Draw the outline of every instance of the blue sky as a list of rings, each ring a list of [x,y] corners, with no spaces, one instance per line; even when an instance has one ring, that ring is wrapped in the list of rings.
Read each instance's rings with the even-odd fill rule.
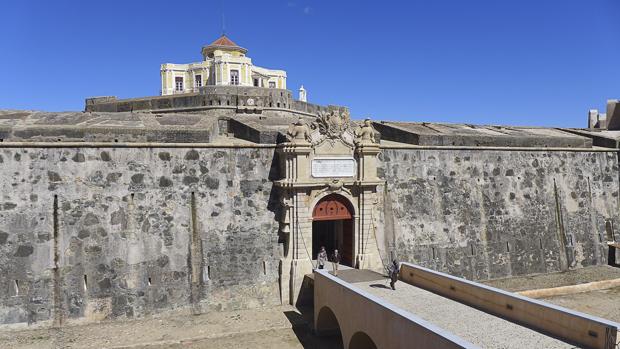
[[[122,99],[159,94],[159,65],[164,62],[185,63],[200,60],[200,47],[218,38],[222,29],[221,13],[225,13],[226,31],[230,38],[246,49],[256,65],[288,71],[288,88],[296,92],[300,84],[306,86],[311,103],[349,105],[354,116],[388,120],[459,122],[489,124],[585,127],[588,108],[604,109],[606,100],[620,97],[620,0],[454,0],[386,1],[293,0],[211,1],[64,0],[6,1],[0,13],[0,59],[3,81],[0,85],[0,109],[82,110],[84,97],[114,94]]]

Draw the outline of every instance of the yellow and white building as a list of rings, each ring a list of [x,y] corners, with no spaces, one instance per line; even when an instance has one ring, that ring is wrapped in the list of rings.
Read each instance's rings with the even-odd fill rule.
[[[246,56],[247,50],[237,45],[226,36],[222,36],[209,45],[202,47],[203,61],[195,63],[183,64],[166,63],[161,65],[161,95],[198,92],[200,87],[210,85],[231,85],[286,89],[286,72],[282,70],[275,70],[254,66],[250,58]]]

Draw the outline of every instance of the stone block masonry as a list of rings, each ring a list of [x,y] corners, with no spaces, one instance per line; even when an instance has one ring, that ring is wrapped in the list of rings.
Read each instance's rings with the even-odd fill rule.
[[[308,115],[313,115],[326,108],[325,106],[294,100],[291,91],[284,89],[238,86],[205,86],[200,88],[200,93],[187,93],[172,95],[125,99],[118,99],[113,96],[87,98],[85,102],[85,111],[96,112],[120,112],[153,111],[160,113],[182,112],[203,110],[232,110],[239,113],[260,114],[264,111],[277,110]]]
[[[145,146],[122,145],[71,147],[62,145],[45,147],[34,145],[0,147],[0,323],[46,323],[60,325],[76,319],[96,320],[121,317],[138,317],[172,308],[188,307],[194,312],[268,306],[284,302],[279,284],[283,246],[278,236],[279,194],[272,183],[282,172],[274,158],[276,146],[168,146],[164,144]],[[382,147],[377,170],[384,184],[378,186],[377,202],[368,219],[376,223],[374,234],[384,262],[392,256],[470,279],[479,280],[549,272],[607,263],[605,227],[618,221],[618,162],[616,152],[590,149],[561,150],[425,148],[405,147]]]
[[[615,152],[563,151],[469,150],[453,150],[384,149],[380,157],[382,162],[379,175],[385,180],[380,222],[385,227],[379,231],[386,250],[384,255],[395,254],[399,260],[413,262],[441,271],[475,280],[479,280],[558,271],[606,263],[607,254],[605,230],[606,222],[618,222],[618,160]]]
[[[279,304],[277,224],[274,218],[274,196],[269,178],[274,150],[266,148],[191,149],[187,148],[0,148],[0,296],[0,324],[48,321],[59,325],[76,318],[97,319],[140,316],[168,308],[187,306],[194,302],[199,311],[252,307]]]

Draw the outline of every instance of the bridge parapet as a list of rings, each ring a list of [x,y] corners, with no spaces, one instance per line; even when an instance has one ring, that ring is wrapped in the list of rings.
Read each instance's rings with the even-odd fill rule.
[[[317,334],[324,334],[340,330],[344,348],[356,349],[361,348],[408,348],[413,346],[421,348],[478,348],[472,344],[420,318],[350,284],[330,274],[326,271],[315,271],[314,278],[314,323]]]
[[[400,279],[409,284],[500,317],[510,321],[533,329],[559,339],[580,346],[578,347],[609,349],[615,348],[618,330],[620,324],[544,302],[471,281],[446,274],[408,263],[401,263],[400,274]]]

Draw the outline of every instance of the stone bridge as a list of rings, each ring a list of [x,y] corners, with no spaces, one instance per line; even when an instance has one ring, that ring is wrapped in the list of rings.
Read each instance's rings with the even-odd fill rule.
[[[340,334],[344,348],[464,348],[491,347],[514,348],[571,348],[578,347],[611,349],[615,347],[619,324],[463,279],[407,263],[402,263],[396,292],[390,289],[379,274],[368,277],[373,272],[361,270],[342,270],[337,277],[324,270],[314,272],[314,323],[317,334],[322,335]]]

